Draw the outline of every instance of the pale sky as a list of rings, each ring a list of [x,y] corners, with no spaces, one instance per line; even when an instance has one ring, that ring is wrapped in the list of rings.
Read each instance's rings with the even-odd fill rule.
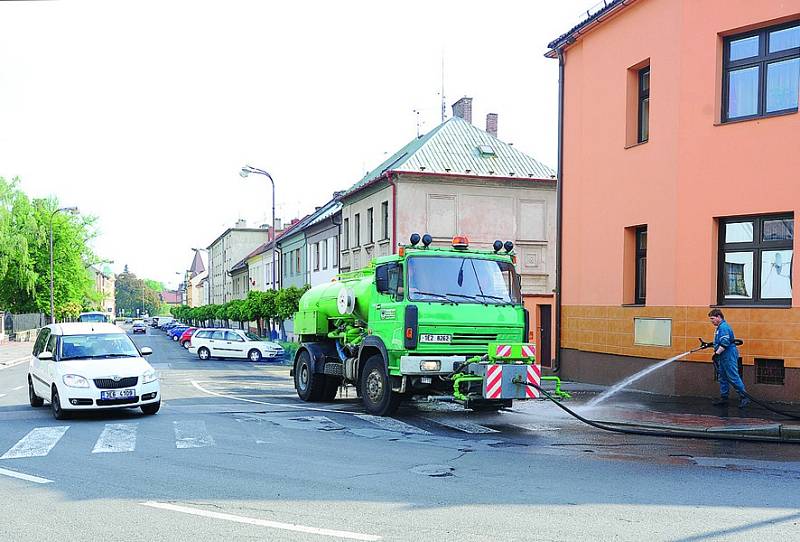
[[[82,213],[98,216],[99,234],[93,248],[119,273],[125,263],[137,275],[160,280],[174,287],[194,256],[191,247],[205,247],[240,217],[253,227],[270,222],[271,192],[267,179],[255,175],[245,180],[237,174],[244,163],[270,171],[276,182],[277,214],[284,222],[306,214],[327,201],[335,190],[345,189],[415,136],[418,110],[423,134],[440,123],[442,60],[448,119],[452,103],[464,95],[473,97],[473,123],[484,129],[486,112],[499,113],[498,137],[555,169],[557,149],[557,62],[543,58],[547,43],[580,21],[582,13],[598,0],[520,1],[291,1],[63,0],[0,2],[0,177],[22,179],[22,189],[35,198],[54,194],[64,206],[78,205]]]

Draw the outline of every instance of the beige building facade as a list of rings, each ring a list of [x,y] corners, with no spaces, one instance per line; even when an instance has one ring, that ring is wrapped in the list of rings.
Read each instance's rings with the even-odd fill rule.
[[[228,229],[221,235],[208,247],[209,261],[209,299],[212,304],[223,304],[235,298],[233,294],[233,283],[230,272],[233,267],[261,244],[267,242],[268,234],[268,229],[236,227]]]

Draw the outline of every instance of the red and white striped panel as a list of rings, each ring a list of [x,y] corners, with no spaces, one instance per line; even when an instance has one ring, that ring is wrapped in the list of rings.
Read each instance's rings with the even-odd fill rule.
[[[540,386],[541,378],[541,369],[539,365],[533,364],[527,367],[527,382],[534,385]],[[539,397],[539,391],[535,388],[531,386],[526,386],[526,393],[527,397],[532,399]]]
[[[521,347],[521,352],[523,356],[528,357],[534,357],[536,352],[535,349],[535,345],[533,344],[523,344]]]
[[[502,394],[502,365],[488,365],[486,373],[486,399],[500,399]]]
[[[511,346],[509,345],[497,345],[496,349],[496,353],[495,356],[498,357],[506,357],[510,356],[511,352]]]

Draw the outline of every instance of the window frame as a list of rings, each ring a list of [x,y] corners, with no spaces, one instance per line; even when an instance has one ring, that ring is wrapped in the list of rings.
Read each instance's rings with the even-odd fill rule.
[[[332,255],[333,259],[332,264],[332,268],[338,268],[339,262],[339,255],[338,238],[335,236],[331,237],[333,246]]]
[[[317,244],[321,246],[320,252],[322,260],[321,263],[321,267],[324,271],[328,269],[328,259],[329,261],[328,255],[329,245],[327,237]]]
[[[647,225],[635,227],[634,234],[635,249],[634,253],[635,257],[634,262],[635,271],[634,278],[634,304],[641,305],[646,305],[646,280],[647,266],[646,262],[647,258],[647,241],[645,238],[645,247],[642,249],[640,245],[640,241],[642,234],[647,235]],[[641,276],[639,262],[642,257],[645,261],[644,277]],[[640,297],[640,283],[641,285],[644,279],[643,285],[644,295]]]
[[[800,26],[800,18],[790,22],[772,26],[724,37],[723,45],[722,88],[722,101],[721,122],[726,123],[789,114],[798,112],[798,106],[769,112],[766,111],[767,70],[768,65],[779,61],[800,58],[800,47],[787,49],[769,54],[769,33]],[[732,117],[728,117],[731,72],[753,67],[759,67],[758,93],[757,112],[751,115]],[[738,59],[733,61],[729,60],[731,44],[730,43],[755,36],[759,36],[759,48],[757,56]]]
[[[647,121],[647,137],[643,137],[642,133],[644,112],[643,104],[646,99],[649,105],[650,95],[650,89],[651,83],[650,72],[651,74],[650,64],[638,70],[638,98],[637,105],[638,109],[637,132],[637,143],[644,143],[649,141],[650,117],[650,109],[648,104]],[[643,89],[643,79],[646,74],[648,77],[648,83],[647,90]]]
[[[350,224],[349,218],[343,218],[342,234],[343,238],[342,247],[345,250],[349,249],[349,230]]]
[[[381,219],[382,233],[381,240],[389,240],[389,234],[388,205],[388,201],[381,202]]]
[[[792,239],[766,241],[762,240],[763,226],[764,221],[779,220],[790,220],[794,223],[793,213],[778,213],[774,214],[765,214],[722,217],[718,219],[717,295],[717,306],[792,306],[792,298],[761,298],[761,283],[762,251],[792,250],[792,268],[790,272],[790,284],[793,290],[792,280],[794,257],[794,229],[792,235]],[[724,286],[726,278],[724,270],[725,256],[727,252],[750,252],[753,256],[753,290],[750,298],[742,299],[726,299],[724,293]],[[725,242],[726,225],[731,224],[751,221],[753,225],[753,242]]]
[[[367,244],[374,244],[374,209],[375,208],[371,207],[367,209]]]
[[[318,243],[314,243],[314,252],[313,271],[320,271],[321,260],[320,253],[320,242],[316,242]]]
[[[360,247],[361,238],[360,240],[361,231],[360,230],[360,213],[356,213],[354,216],[354,241],[353,248]]]

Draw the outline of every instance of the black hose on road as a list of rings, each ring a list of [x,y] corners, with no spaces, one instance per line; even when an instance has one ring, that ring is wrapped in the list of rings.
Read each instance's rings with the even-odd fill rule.
[[[717,433],[712,434],[700,431],[673,429],[669,430],[661,429],[638,429],[634,427],[647,427],[645,426],[630,425],[623,427],[607,422],[603,422],[587,419],[564,405],[539,386],[533,383],[515,379],[515,383],[530,386],[542,393],[544,396],[570,415],[582,422],[597,429],[616,433],[667,438],[680,438],[710,440],[720,440],[800,444],[800,440],[784,440],[778,437],[739,435],[729,435]]]

